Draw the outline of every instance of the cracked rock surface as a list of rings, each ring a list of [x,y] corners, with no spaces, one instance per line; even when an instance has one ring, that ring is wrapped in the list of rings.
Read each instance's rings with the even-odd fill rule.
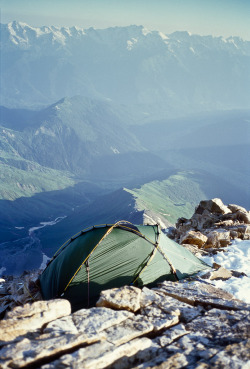
[[[250,368],[250,324],[249,305],[235,299],[229,294],[200,282],[165,282],[153,289],[124,287],[106,291],[102,294],[100,306],[71,313],[69,301],[62,299],[36,302],[15,308],[0,321],[0,369],[19,368],[39,368],[43,369],[66,368],[106,368],[110,369],[143,368],[197,368],[201,369],[214,368]]]

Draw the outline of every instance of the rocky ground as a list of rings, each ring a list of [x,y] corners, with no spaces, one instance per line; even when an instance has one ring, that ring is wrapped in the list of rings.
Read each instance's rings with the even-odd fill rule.
[[[221,271],[220,265],[214,265],[215,269],[202,279],[191,278],[180,282],[165,282],[152,289],[145,287],[141,290],[132,286],[103,291],[95,307],[71,313],[71,307],[69,301],[60,299],[48,301],[42,301],[35,283],[36,273],[24,274],[21,279],[8,277],[0,289],[1,309],[3,318],[0,322],[0,368],[40,368],[44,369],[57,368],[125,368],[197,368],[201,369],[214,368],[250,368],[250,305],[236,299],[228,293],[212,286],[209,279],[218,278],[230,278],[233,271]],[[196,253],[214,253],[228,246],[233,238],[249,239],[250,214],[246,210],[235,205],[225,206],[218,198],[200,203],[191,219],[180,219],[172,233],[172,237]]]

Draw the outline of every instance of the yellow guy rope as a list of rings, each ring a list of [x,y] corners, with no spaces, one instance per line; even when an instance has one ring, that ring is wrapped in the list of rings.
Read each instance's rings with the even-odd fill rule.
[[[77,274],[82,267],[83,265],[88,259],[101,242],[102,242],[107,235],[111,233],[114,228],[118,225],[120,225],[118,224],[124,221],[120,221],[112,225],[100,240],[97,244],[92,250],[90,253],[85,259],[82,263],[78,268],[66,286],[63,292],[64,293],[67,289],[70,284]]]
[[[159,243],[160,235],[162,233],[158,233],[159,235],[159,236],[156,243],[154,243],[152,244],[156,247],[155,248],[149,260],[146,264],[142,269],[136,278],[132,283],[133,284],[135,283],[140,276],[145,270],[153,259],[159,247]]]

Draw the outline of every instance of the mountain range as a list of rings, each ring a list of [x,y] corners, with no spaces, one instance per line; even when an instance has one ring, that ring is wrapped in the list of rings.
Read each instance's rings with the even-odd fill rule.
[[[178,31],[170,35],[147,30],[141,26],[117,27],[104,30],[48,27],[34,28],[22,23],[13,22],[1,27],[1,50],[2,54],[0,124],[0,251],[1,257],[0,272],[17,274],[28,268],[39,268],[45,254],[50,257],[62,243],[85,227],[100,223],[112,223],[122,219],[137,223],[159,223],[164,228],[174,225],[179,216],[190,217],[201,199],[219,197],[226,203],[235,203],[250,208],[250,168],[249,164],[250,150],[250,43],[233,37],[227,39],[200,36]]]
[[[116,27],[105,29],[85,29],[74,27],[69,28],[45,27],[35,28],[23,23],[14,22],[1,25],[1,53],[2,57],[1,74],[1,105],[8,107],[31,107],[51,104],[67,96],[81,95],[97,99],[109,100],[129,106],[131,112],[142,120],[169,117],[181,116],[199,111],[250,108],[250,42],[236,37],[227,38],[207,36],[192,35],[187,32],[177,32],[167,35],[157,31],[150,31],[141,26]]]

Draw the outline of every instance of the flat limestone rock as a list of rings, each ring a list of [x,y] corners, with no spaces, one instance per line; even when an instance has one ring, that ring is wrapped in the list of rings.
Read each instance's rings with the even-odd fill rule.
[[[80,333],[74,323],[72,315],[68,315],[70,316],[63,317],[55,320],[47,324],[43,331],[43,333],[49,334],[52,333],[55,335],[64,334],[76,334]]]
[[[167,328],[177,324],[179,323],[179,318],[180,312],[178,311],[170,313],[169,312],[165,312],[161,309],[155,304],[153,304],[149,306],[142,309],[141,308],[141,313],[144,317],[144,319],[151,323],[153,326],[153,331],[156,332],[163,329],[163,328]]]
[[[21,368],[28,365],[38,364],[42,360],[50,358],[61,353],[64,354],[66,350],[71,350],[84,344],[89,344],[105,338],[104,334],[66,334],[55,337],[51,334],[44,334],[37,339],[31,340],[25,338],[15,344],[10,344],[4,347],[0,351],[0,369],[11,368]]]
[[[202,314],[204,310],[201,306],[192,306],[189,304],[178,300],[172,297],[168,296],[163,293],[159,293],[162,297],[162,298],[159,304],[158,303],[159,308],[168,313],[170,312],[179,316],[180,321],[185,322],[185,323],[190,321],[194,319],[198,316],[202,315]]]
[[[217,353],[209,362],[212,368],[217,369],[226,369],[230,368],[239,369],[246,369],[250,368],[250,338],[248,340],[230,345],[226,346],[225,349]]]
[[[113,326],[119,324],[128,319],[134,317],[134,314],[128,311],[118,311],[103,307],[94,307],[90,309],[83,309],[76,312],[72,314],[72,318],[74,323],[76,327],[79,332],[100,332]]]
[[[106,340],[117,346],[118,346],[131,340],[140,336],[142,336],[152,331],[154,327],[150,321],[141,315],[137,315],[132,320],[131,318],[116,326],[113,326],[105,330],[106,336]]]
[[[0,342],[3,341],[7,342],[27,333],[41,328],[45,324],[54,320],[61,317],[69,315],[71,312],[71,306],[68,300],[61,299],[56,300],[42,301],[37,301],[31,304],[25,304],[24,306],[16,307],[11,311],[6,314],[6,318],[0,321]]]
[[[190,332],[186,330],[184,325],[183,324],[179,324],[172,327],[168,328],[170,329],[165,330],[163,334],[155,339],[155,342],[162,347],[164,347],[170,344],[174,341],[183,336],[188,334]]]
[[[143,308],[150,305],[155,302],[159,302],[161,299],[161,297],[152,290],[144,286],[141,292],[140,301],[140,308]]]
[[[250,310],[250,305],[243,302],[234,298],[231,294],[218,288],[213,287],[211,284],[196,282],[198,281],[190,282],[181,282],[183,283],[165,281],[165,282],[159,284],[159,288],[155,289],[156,292],[162,293],[189,304],[193,306],[203,306],[206,308],[216,308],[232,310]]]
[[[140,308],[140,301],[141,291],[139,288],[132,286],[124,286],[124,287],[107,290],[101,292],[100,297],[96,304],[97,307],[106,307],[123,310],[126,310],[134,312],[138,311]]]
[[[133,369],[177,369],[186,368],[188,364],[188,362],[184,354],[180,353],[173,354],[170,358],[168,353],[163,352],[161,354],[149,361],[133,367]]]
[[[167,321],[172,319],[171,315],[174,315],[178,317],[178,319],[184,322],[188,322],[198,316],[202,314],[203,308],[199,306],[195,307],[181,301],[173,297],[168,296],[157,288],[150,290],[146,289],[144,293],[148,294],[148,299],[146,298],[141,300],[143,303],[141,303],[141,314],[146,315],[148,319],[152,319],[152,324],[154,319],[155,322],[159,319],[159,325],[161,324],[160,321],[161,319],[165,320],[168,327]],[[142,297],[144,292],[145,286],[142,292]],[[156,331],[158,324],[156,324],[155,329]],[[149,304],[145,303],[146,302],[151,302]]]
[[[98,343],[82,348],[75,352],[69,355],[63,355],[60,359],[53,362],[49,364],[41,366],[41,369],[63,369],[67,368],[80,369],[100,369],[104,368],[113,363],[117,360],[122,357],[129,357],[135,355],[139,351],[144,350],[148,348],[152,345],[152,341],[147,338],[141,338],[139,339],[135,339],[122,345],[116,346],[109,342]]]
[[[74,313],[69,316],[61,318],[49,323],[44,330],[44,333],[49,333],[54,332],[54,334],[60,334],[69,333],[73,334],[84,333],[97,333],[102,331],[114,325],[119,324],[125,320],[134,316],[134,314],[130,312],[126,311],[116,311],[111,309],[100,307],[94,307],[90,309],[82,309]]]
[[[249,311],[230,311],[224,310],[224,311],[217,309],[213,309],[205,313],[205,315],[197,318],[191,322],[187,324],[186,328],[190,331],[195,332],[200,332],[201,335],[204,335],[209,338],[221,345],[223,341],[225,346],[226,343],[233,343],[236,341],[250,339],[250,316]]]

